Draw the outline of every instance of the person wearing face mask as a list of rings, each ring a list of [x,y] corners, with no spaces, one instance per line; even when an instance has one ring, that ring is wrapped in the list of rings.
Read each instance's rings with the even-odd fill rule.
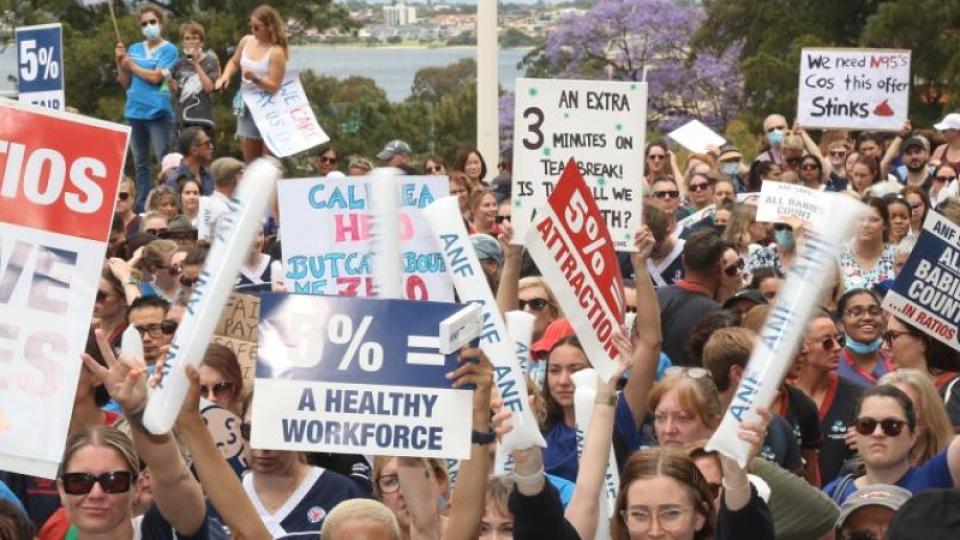
[[[782,147],[787,129],[787,123],[784,116],[777,114],[771,114],[763,121],[763,130],[765,135],[763,149],[757,156],[754,161],[768,161],[783,166],[783,162]]]
[[[726,144],[720,147],[718,157],[719,169],[725,179],[733,183],[736,192],[743,191],[744,187],[741,179],[746,173],[746,169],[742,163],[742,154],[737,147],[730,144]]]
[[[172,123],[174,115],[169,84],[170,70],[178,59],[177,47],[160,36],[166,18],[162,10],[154,5],[147,4],[140,8],[139,21],[145,41],[134,43],[128,50],[123,43],[116,43],[115,54],[118,81],[126,90],[126,100],[124,108],[124,117],[131,130],[130,148],[133,156],[138,197],[134,210],[142,213],[147,194],[152,186],[150,163],[150,151],[152,147],[157,163],[170,151]]]
[[[847,291],[838,301],[837,310],[844,335],[844,347],[841,351],[838,372],[839,376],[862,387],[874,386],[879,378],[895,369],[895,365],[881,350],[885,325],[884,313],[880,305],[880,299],[874,291],[860,288]]]
[[[797,237],[793,227],[786,223],[774,223],[773,230],[775,243],[763,248],[753,251],[749,256],[746,263],[747,271],[752,274],[760,268],[772,268],[778,273],[783,275],[794,259],[797,252]]]

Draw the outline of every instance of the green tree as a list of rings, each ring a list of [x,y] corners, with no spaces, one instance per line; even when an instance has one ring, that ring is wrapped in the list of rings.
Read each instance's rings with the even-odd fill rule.
[[[477,64],[473,58],[463,58],[458,62],[442,68],[436,67],[421,68],[415,75],[411,91],[410,101],[422,101],[437,104],[443,96],[457,93],[465,84],[476,85],[476,78]]]

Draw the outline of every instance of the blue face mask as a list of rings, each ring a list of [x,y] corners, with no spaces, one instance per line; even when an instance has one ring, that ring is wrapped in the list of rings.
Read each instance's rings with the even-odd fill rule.
[[[789,251],[793,249],[795,245],[795,240],[793,231],[788,229],[784,229],[782,230],[774,230],[774,237],[777,244],[785,250]]]
[[[142,27],[142,33],[145,38],[149,41],[155,40],[160,37],[161,29],[158,24],[151,24],[146,26]]]
[[[878,338],[869,343],[862,343],[852,339],[851,337],[847,336],[845,340],[845,346],[855,354],[864,355],[870,354],[875,352],[882,346],[882,338]]]
[[[740,170],[740,162],[724,162],[722,165],[722,172],[726,175],[732,177],[738,174]]]
[[[779,130],[775,130],[767,133],[767,137],[768,143],[772,146],[778,147],[782,144],[784,136],[783,131]]]

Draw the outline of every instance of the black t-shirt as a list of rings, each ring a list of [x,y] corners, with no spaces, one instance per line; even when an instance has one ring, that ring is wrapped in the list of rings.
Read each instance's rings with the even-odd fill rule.
[[[656,290],[658,302],[660,308],[661,326],[663,333],[663,352],[668,355],[673,365],[686,366],[696,365],[696,359],[689,357],[686,351],[686,344],[689,332],[704,317],[720,309],[720,304],[702,294],[688,290],[683,286],[684,282],[679,284],[661,287]],[[637,308],[643,309],[644,305]]]
[[[821,427],[824,437],[824,441],[820,451],[820,468],[821,480],[824,486],[837,477],[845,461],[855,455],[845,443],[845,436],[848,428],[853,422],[857,402],[864,389],[856,384],[850,382],[834,373],[831,377],[831,383],[819,412]]]
[[[799,444],[801,449],[818,449],[822,445],[823,439],[816,403],[801,390],[791,385],[785,385],[786,392],[781,394],[781,402],[783,406],[783,418],[790,424]]]
[[[786,420],[778,415],[774,415],[773,419],[770,424],[762,447],[760,456],[779,465],[784,469],[799,475],[803,474],[803,464],[798,444],[792,428]]]

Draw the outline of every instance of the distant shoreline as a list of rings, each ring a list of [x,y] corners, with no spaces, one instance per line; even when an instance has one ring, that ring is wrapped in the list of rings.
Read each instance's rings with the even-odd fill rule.
[[[391,44],[379,45],[351,44],[303,44],[291,45],[291,48],[341,49],[351,49],[364,50],[368,49],[399,50],[420,49],[427,50],[474,50],[477,46],[460,45],[444,46],[434,46],[418,44],[404,45]],[[500,50],[531,50],[533,47],[525,47],[505,48],[501,47]]]

